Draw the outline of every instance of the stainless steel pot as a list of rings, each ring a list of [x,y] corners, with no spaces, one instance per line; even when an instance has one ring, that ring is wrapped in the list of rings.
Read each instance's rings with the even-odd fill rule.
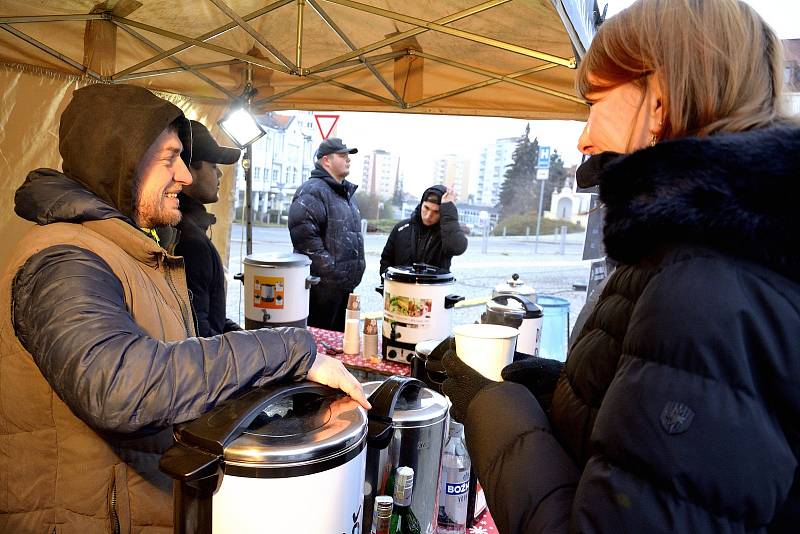
[[[363,510],[363,485],[366,456],[367,418],[364,409],[339,391],[311,382],[300,382],[281,386],[253,389],[218,406],[192,423],[179,426],[175,433],[176,443],[162,456],[160,468],[175,479],[175,532],[182,534],[253,534],[266,531],[320,534],[360,532]]]
[[[481,316],[481,323],[502,325],[517,328],[519,333],[516,345],[516,352],[528,356],[537,356],[540,342],[543,316],[542,308],[521,294],[501,294],[495,296],[486,303],[486,309]]]
[[[532,302],[536,302],[536,293],[535,288],[526,284],[523,280],[520,279],[519,274],[515,273],[505,282],[494,287],[491,297],[493,298],[499,295],[507,295],[511,294],[523,296]]]
[[[374,499],[378,495],[392,495],[391,483],[395,470],[403,465],[414,469],[411,509],[419,522],[423,534],[433,534],[436,530],[438,510],[437,501],[442,452],[449,418],[448,411],[449,404],[445,397],[425,387],[421,381],[411,378],[393,376],[382,382],[370,382],[363,384],[370,401],[367,465],[364,488],[364,513],[363,532],[370,532]]]

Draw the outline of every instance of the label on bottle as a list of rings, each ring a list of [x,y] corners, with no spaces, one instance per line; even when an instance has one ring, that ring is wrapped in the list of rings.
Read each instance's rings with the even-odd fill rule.
[[[442,469],[442,484],[440,490],[438,524],[440,530],[445,532],[449,531],[464,532],[466,522],[470,469],[464,468],[452,467],[444,465]]]

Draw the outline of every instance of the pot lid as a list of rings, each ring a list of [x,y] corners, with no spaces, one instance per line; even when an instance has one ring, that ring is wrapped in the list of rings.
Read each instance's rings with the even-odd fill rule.
[[[311,393],[301,393],[278,399],[257,416],[241,435],[230,443],[224,450],[224,463],[247,467],[270,468],[281,468],[316,463],[347,452],[360,444],[366,436],[367,419],[365,410],[349,397],[342,394],[323,396]]]
[[[290,267],[311,265],[311,260],[306,255],[295,253],[260,253],[246,256],[242,262],[246,265],[269,267]]]
[[[399,282],[419,284],[447,284],[455,282],[454,275],[447,270],[432,265],[421,263],[415,263],[409,266],[399,266],[389,267],[383,275],[385,279]]]
[[[394,407],[392,416],[393,427],[415,427],[428,426],[440,422],[447,414],[449,407],[449,402],[446,397],[428,388],[422,388],[418,390],[415,388],[408,393],[419,393],[412,396],[401,395]],[[380,381],[362,383],[365,396],[369,397],[383,382]]]
[[[515,315],[523,319],[528,319],[542,317],[543,313],[542,308],[523,296],[525,302],[516,299],[514,294],[501,294],[495,296],[486,303],[486,307],[488,311],[496,313]]]
[[[536,291],[533,287],[528,285],[523,280],[522,281],[517,273],[513,273],[511,278],[496,286],[493,291],[493,296],[501,294],[517,294],[533,296],[532,300],[535,300]]]

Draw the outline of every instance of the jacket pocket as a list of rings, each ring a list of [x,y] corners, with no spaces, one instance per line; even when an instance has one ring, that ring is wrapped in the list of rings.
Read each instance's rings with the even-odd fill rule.
[[[113,474],[109,496],[109,511],[110,531],[114,534],[130,534],[130,513],[126,466],[123,462],[113,466]]]

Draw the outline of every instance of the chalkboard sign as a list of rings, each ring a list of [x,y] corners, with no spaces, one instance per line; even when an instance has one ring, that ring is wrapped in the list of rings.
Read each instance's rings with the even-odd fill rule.
[[[605,254],[603,243],[603,229],[604,209],[600,204],[599,195],[592,195],[589,213],[582,260],[589,260],[603,258]]]
[[[596,260],[591,263],[590,268],[589,278],[587,286],[587,296],[592,294],[592,293],[608,275],[608,266],[605,259],[599,259],[601,260]]]

